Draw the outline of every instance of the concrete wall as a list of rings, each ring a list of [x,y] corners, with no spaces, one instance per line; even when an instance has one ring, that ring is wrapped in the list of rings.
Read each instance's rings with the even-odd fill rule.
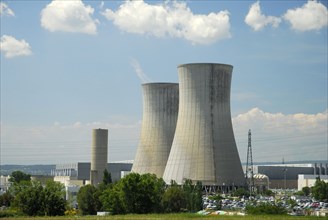
[[[112,180],[114,182],[119,181],[121,179],[121,175],[122,171],[131,171],[132,165],[131,163],[109,163],[108,166],[108,170],[111,174]]]
[[[77,180],[77,179],[76,177],[68,176],[55,176],[54,178],[53,176],[53,180],[56,182],[59,182],[65,185],[66,186],[65,184],[71,180]]]
[[[91,158],[91,163],[90,180],[92,185],[96,185],[102,182],[104,169],[105,170],[107,168],[108,154],[108,130],[106,129],[93,129],[92,133],[92,137]]]
[[[258,166],[258,172],[262,174],[264,174],[268,176],[270,181],[270,188],[275,189],[284,189],[286,184],[286,189],[297,189],[298,187],[298,178],[299,174],[305,174],[312,175],[314,172],[314,167],[297,166],[285,165],[287,166],[279,165],[274,165],[270,166]],[[285,171],[286,173],[286,183],[285,180]]]
[[[77,170],[77,179],[80,180],[90,180],[90,176],[91,164],[89,163],[80,163],[80,161],[77,165],[78,169]]]
[[[312,174],[315,172],[314,171],[313,167],[295,167],[275,166],[258,166],[258,173],[264,174],[269,177],[270,181],[273,180],[283,180],[285,175],[284,171],[286,168],[286,179],[289,180],[297,180],[299,174]]]
[[[186,64],[178,66],[179,82],[179,109],[177,126],[171,150],[163,177],[167,183],[174,179],[179,185],[186,179],[190,179],[194,181],[201,181],[204,185],[233,186],[244,185],[245,181],[236,145],[231,121],[230,102],[230,92],[232,72],[232,66],[223,64]]]
[[[179,100],[179,88],[177,83],[149,83],[142,85],[143,91],[143,114],[141,136],[135,159],[133,164],[132,171],[140,174],[149,173],[156,174],[157,177],[162,177],[165,168],[172,144],[177,121]]]
[[[286,180],[286,183],[284,179],[276,179],[272,180],[269,180],[269,188],[272,189],[297,189],[297,180],[292,179]],[[285,185],[285,183],[286,184],[286,188]]]
[[[297,188],[300,192],[301,191],[303,187],[310,187],[314,186],[316,181],[318,177],[317,175],[305,175],[301,174],[303,175],[298,175],[298,181]],[[325,182],[328,183],[328,175],[321,175],[319,179]]]
[[[52,176],[40,175],[31,175],[31,180],[34,181],[38,181],[42,183],[40,184],[44,184],[42,185],[46,184],[47,181],[52,180],[53,180],[53,177]]]
[[[80,180],[84,182],[82,183],[86,183],[90,178],[90,172],[91,164],[87,162],[82,163],[80,161],[79,163],[71,164],[63,164],[55,166],[58,167],[59,171],[54,170],[54,173],[58,173],[60,174],[62,170],[75,168],[73,173],[77,174],[73,176],[60,176],[58,175],[54,177],[54,180],[60,182],[65,183],[65,181],[70,180]],[[115,163],[108,163],[106,167],[107,171],[111,173],[113,183],[114,182],[120,180],[122,171],[131,171],[132,163],[117,162]]]

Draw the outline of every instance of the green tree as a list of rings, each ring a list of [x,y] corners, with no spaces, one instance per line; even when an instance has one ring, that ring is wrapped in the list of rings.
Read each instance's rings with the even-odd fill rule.
[[[309,196],[311,192],[311,188],[307,186],[306,186],[302,188],[302,192],[303,192],[305,196]]]
[[[147,174],[142,176],[142,179],[145,179],[148,184],[146,184],[146,187],[152,184],[153,192],[149,194],[150,200],[153,207],[151,212],[155,212],[158,213],[163,212],[163,208],[162,203],[163,196],[165,192],[166,184],[162,178],[157,178],[156,175]]]
[[[165,183],[163,179],[159,179],[153,174],[145,174],[141,175],[136,173],[131,173],[122,179],[119,183],[120,190],[123,197],[122,202],[124,200],[126,209],[128,213],[136,213],[140,214],[142,213],[161,212],[161,202],[165,189]]]
[[[18,171],[13,171],[10,178],[9,179],[10,182],[15,183],[20,183],[22,181],[30,181],[31,179],[31,175],[23,173],[24,172]]]
[[[135,213],[145,213],[162,212],[162,198],[164,194],[165,190],[165,183],[162,178],[158,178],[153,174],[145,174],[141,175],[136,173],[131,173],[123,178],[118,182],[104,190],[100,197],[100,199],[103,209],[109,211],[114,214]]]
[[[65,209],[66,211],[66,206],[67,204],[65,198],[65,190],[64,185],[58,182],[54,182],[52,179],[51,181],[47,181],[44,190],[44,211],[45,215],[52,216],[64,215]]]
[[[102,182],[101,183],[97,185],[96,190],[93,195],[95,199],[95,205],[97,208],[97,210],[104,210],[104,207],[103,206],[100,198],[103,194],[106,189],[107,191],[107,189],[112,187],[112,184],[106,184]]]
[[[13,201],[14,198],[9,191],[6,191],[4,194],[0,195],[0,207],[2,206],[9,207]]]
[[[15,206],[21,210],[24,214],[32,216],[40,215],[44,215],[43,209],[44,205],[43,200],[44,202],[44,193],[43,188],[40,182],[34,181],[32,181],[29,186],[27,185],[22,185],[20,188],[16,186],[16,192],[14,202],[14,206]]]
[[[12,205],[22,211],[24,214],[32,216],[40,215],[43,216],[45,215],[50,216],[63,215],[66,209],[65,191],[63,185],[59,183],[52,181],[48,181],[44,188],[39,181],[20,181],[19,183],[15,182],[10,188],[9,192],[14,195],[14,199]]]
[[[103,184],[106,185],[111,184],[112,183],[111,172],[110,174],[106,168],[104,171],[103,180]]]
[[[202,186],[201,182],[198,181],[196,184],[193,184],[191,180],[187,179],[185,181],[183,185],[183,189],[185,193],[186,199],[186,209],[192,212],[198,211],[202,209]]]
[[[246,196],[246,197],[250,196],[250,195],[249,191],[244,188],[239,188],[233,192],[232,195],[237,197],[241,197]]]
[[[176,185],[170,186],[165,192],[162,201],[165,213],[166,212],[172,212],[176,213],[186,208],[186,198],[185,191],[180,187]]]
[[[263,195],[268,196],[274,196],[274,192],[271,190],[267,189],[263,191]]]
[[[143,204],[149,202],[147,201],[142,201],[144,195],[142,195],[143,193],[143,189],[144,188],[140,187],[141,179],[140,174],[135,173],[131,173],[120,180],[118,187],[121,195],[128,213],[145,213],[145,212],[141,206],[143,206]]]
[[[217,209],[219,209],[219,211],[222,207],[222,201],[223,197],[219,194],[213,196],[209,196],[209,199],[214,200],[215,200],[217,205]]]
[[[301,196],[305,196],[305,193],[302,191],[298,191],[294,193],[294,195]]]
[[[97,204],[99,204],[98,197],[95,197],[96,189],[93,185],[86,185],[82,187],[81,187],[77,195],[77,197],[78,207],[81,212],[81,214],[86,215],[92,215],[96,214],[97,210]]]
[[[317,178],[317,179],[314,186],[313,186],[311,190],[312,192],[313,197],[317,200],[322,201],[328,201],[328,183],[326,183],[322,180],[319,179],[321,178]]]
[[[22,181],[19,183],[14,182],[10,187],[9,189],[9,193],[15,197],[17,194],[23,190],[24,190],[32,185],[31,181]]]
[[[118,183],[114,185],[114,186],[103,191],[102,195],[100,196],[100,200],[102,204],[102,206],[105,211],[109,211],[111,213],[115,215],[118,214],[125,214],[126,212],[125,201],[122,200],[123,198],[121,189],[119,184]]]
[[[286,201],[288,205],[292,208],[295,208],[293,207],[297,206],[297,202],[296,201],[292,199],[289,199]]]

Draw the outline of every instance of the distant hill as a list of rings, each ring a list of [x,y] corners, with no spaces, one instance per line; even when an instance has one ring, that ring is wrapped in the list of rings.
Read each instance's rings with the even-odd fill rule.
[[[55,169],[55,165],[0,165],[0,174],[3,175],[9,175],[14,171],[19,170],[25,173],[27,173],[33,175],[51,175],[51,170]],[[318,163],[316,164],[324,163],[328,163],[328,162],[324,160],[308,161],[304,161],[285,161],[285,164],[301,164]],[[280,164],[283,162],[254,162],[254,165],[261,165],[276,164]],[[246,165],[246,163],[242,163],[242,165]]]
[[[3,175],[10,175],[13,171],[17,171],[17,170],[33,175],[49,175],[51,174],[51,170],[55,169],[55,166],[57,165],[0,165],[0,174]]]

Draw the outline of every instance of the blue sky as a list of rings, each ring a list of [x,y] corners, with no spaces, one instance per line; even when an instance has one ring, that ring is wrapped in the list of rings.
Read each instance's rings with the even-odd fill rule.
[[[1,1],[1,164],[45,164],[90,161],[91,128],[109,128],[109,161],[134,159],[139,138],[142,116],[142,99],[141,82],[178,82],[177,65],[185,63],[200,62],[226,63],[234,66],[232,83],[231,104],[234,129],[241,160],[246,160],[248,128],[253,130],[254,161],[275,161],[327,159],[327,80],[327,1],[183,1],[173,2],[149,1],[143,2],[104,1]]]

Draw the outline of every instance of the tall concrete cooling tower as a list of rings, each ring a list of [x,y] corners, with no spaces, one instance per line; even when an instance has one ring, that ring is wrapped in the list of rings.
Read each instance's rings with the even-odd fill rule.
[[[108,157],[108,130],[106,129],[93,129],[92,132],[92,138],[91,157],[92,155],[91,162],[90,181],[92,185],[97,185],[102,182],[104,170],[107,169]]]
[[[165,168],[172,144],[176,126],[178,112],[179,88],[178,83],[148,83],[142,85],[143,91],[143,115],[141,132],[141,136],[135,159],[132,168],[132,172],[136,172],[141,174],[148,173],[156,174],[157,177],[162,177]]]
[[[231,65],[219,64],[196,64],[186,64],[178,66],[179,82],[179,110],[176,130],[171,150],[163,177],[168,184],[173,179],[179,184],[183,183],[185,179],[190,179],[194,181],[201,181],[203,185],[228,186],[244,186],[245,181],[241,164],[234,137],[231,118],[230,105],[230,92],[232,72],[233,67]]]

